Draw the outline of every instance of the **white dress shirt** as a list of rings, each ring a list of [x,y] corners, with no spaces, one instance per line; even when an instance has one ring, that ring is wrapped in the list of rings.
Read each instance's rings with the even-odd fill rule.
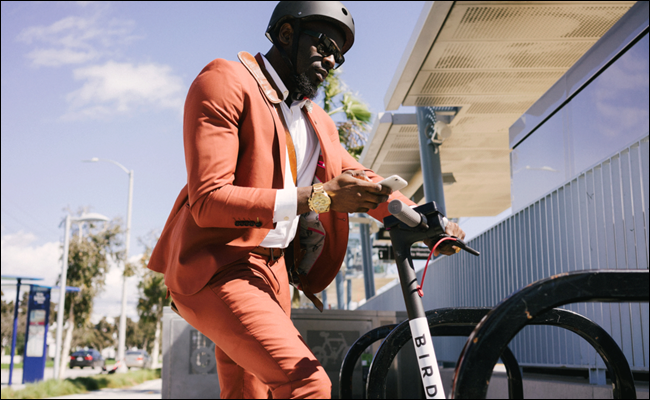
[[[294,183],[287,150],[284,179],[284,188],[277,191],[275,203],[274,216],[273,220],[276,224],[276,228],[270,231],[259,246],[273,248],[287,248],[295,236],[298,227],[299,219],[297,212],[297,188],[312,185],[320,152],[320,143],[312,126],[305,118],[301,109],[309,99],[300,101],[294,101],[290,108],[283,100],[280,106],[282,111],[295,147],[297,170],[297,187]],[[289,91],[266,58],[262,56],[267,71],[280,91],[284,100],[289,96]]]

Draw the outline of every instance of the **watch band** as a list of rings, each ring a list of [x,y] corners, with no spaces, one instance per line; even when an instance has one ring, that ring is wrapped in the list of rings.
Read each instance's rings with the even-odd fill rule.
[[[313,190],[312,192],[312,196],[315,194],[319,194],[324,193],[324,184],[322,183],[317,183],[312,186]]]

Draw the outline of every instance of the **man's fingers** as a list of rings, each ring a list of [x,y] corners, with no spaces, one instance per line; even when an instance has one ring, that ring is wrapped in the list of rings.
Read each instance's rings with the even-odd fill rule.
[[[348,170],[343,173],[365,181],[371,182],[371,181],[363,170]]]
[[[391,188],[379,184],[380,188],[380,193],[385,195],[389,195],[393,192]]]
[[[380,204],[387,201],[388,200],[388,196],[379,194],[379,195],[373,193],[369,193],[370,201],[377,204]]]
[[[465,236],[465,232],[455,223],[453,222],[449,222],[446,227],[444,232],[448,234],[448,235],[456,237],[462,240],[464,240]]]
[[[375,210],[378,206],[378,204],[373,202],[370,202],[366,201],[359,205],[359,207],[364,209],[367,211],[356,211],[359,212],[366,212],[371,209]]]

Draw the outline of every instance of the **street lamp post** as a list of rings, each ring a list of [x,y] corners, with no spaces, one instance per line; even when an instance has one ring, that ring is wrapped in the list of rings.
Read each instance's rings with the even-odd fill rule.
[[[123,281],[121,305],[121,311],[119,328],[117,361],[123,361],[119,364],[118,371],[122,372],[126,370],[126,367],[124,363],[125,352],[126,330],[127,281],[127,276],[123,273]],[[133,183],[134,170],[129,170],[121,164],[113,160],[107,159],[100,159],[96,157],[89,160],[82,160],[85,162],[91,162],[106,161],[114,164],[128,174],[129,178],[129,186],[127,212],[127,223],[125,237],[125,244],[124,267],[126,273],[126,263],[128,259],[130,240],[131,221],[132,209]]]
[[[92,213],[90,214],[85,214],[78,218],[73,218],[68,214],[62,224],[65,223],[65,229],[64,244],[61,275],[59,300],[57,316],[56,345],[56,349],[54,367],[54,379],[60,379],[59,374],[61,370],[61,361],[64,356],[62,353],[62,341],[64,310],[68,264],[69,242],[69,236],[71,223],[79,223],[101,221],[107,222],[110,219],[100,214]]]

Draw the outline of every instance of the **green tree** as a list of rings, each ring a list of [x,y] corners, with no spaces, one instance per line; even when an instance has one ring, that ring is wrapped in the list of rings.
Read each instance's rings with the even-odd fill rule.
[[[8,302],[8,303],[2,300],[2,324],[1,328],[2,332],[2,345],[6,352],[6,354],[10,354],[11,350],[11,343],[13,331],[14,309],[14,301]],[[24,351],[28,302],[29,298],[29,293],[25,292],[19,302],[15,355],[22,356]]]
[[[93,324],[88,320],[84,328],[85,329],[78,329],[74,331],[71,348],[85,347],[92,348],[99,350],[100,352],[107,347],[116,346],[116,339],[115,339],[117,332],[115,326],[107,321],[106,317],[103,317],[97,324]]]
[[[147,345],[145,336],[143,331],[139,323],[134,321],[130,317],[126,317],[126,328],[125,347],[127,351],[132,348],[143,349]],[[116,318],[114,327],[117,329],[119,326],[119,318]]]
[[[74,330],[88,328],[88,322],[93,310],[94,297],[104,288],[106,274],[110,265],[110,260],[117,264],[121,263],[124,252],[116,250],[122,247],[121,236],[122,230],[120,220],[113,220],[101,228],[91,223],[88,230],[84,236],[71,238],[69,245],[67,285],[80,288],[79,292],[66,293],[65,306],[66,323],[65,328],[65,338],[61,355],[60,380],[66,367],[72,343]]]
[[[118,332],[115,328],[115,326],[107,321],[106,317],[103,317],[94,327],[93,331],[94,335],[94,342],[97,349],[102,350],[109,347],[117,347],[117,343],[116,339]]]
[[[151,234],[148,239],[141,239],[140,243],[144,245],[145,250],[140,261],[143,276],[138,286],[140,296],[137,307],[139,318],[139,322],[140,328],[145,338],[146,344],[145,348],[151,354],[152,360],[152,368],[157,368],[160,349],[163,307],[168,306],[172,300],[166,296],[167,288],[164,283],[164,275],[150,270],[147,267],[153,247],[158,238],[155,235]]]
[[[331,116],[342,113],[345,115],[345,120],[336,122],[339,133],[339,138],[342,144],[351,155],[358,159],[362,151],[369,131],[372,115],[368,108],[368,105],[363,102],[351,91],[340,78],[341,69],[331,71],[323,83],[321,89],[323,96],[323,109]]]
[[[4,293],[2,293],[1,308],[1,343],[3,351],[4,356],[5,348],[8,344],[10,344],[13,327],[13,312],[14,306],[13,302],[6,302],[4,299]]]

